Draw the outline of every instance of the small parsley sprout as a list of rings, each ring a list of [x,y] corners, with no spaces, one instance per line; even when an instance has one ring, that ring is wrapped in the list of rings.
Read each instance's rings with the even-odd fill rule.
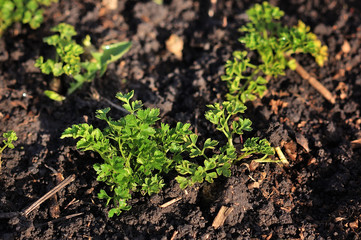
[[[193,162],[183,161],[181,165],[176,166],[176,169],[180,175],[175,178],[183,189],[196,183],[201,183],[205,180],[212,183],[215,178],[222,175],[228,177],[232,174],[230,168],[236,162],[250,157],[253,155],[264,155],[255,161],[264,162],[275,162],[269,158],[274,154],[274,149],[266,139],[259,140],[257,136],[245,141],[242,150],[241,148],[238,154],[233,143],[236,136],[242,136],[247,131],[251,131],[251,120],[246,118],[242,118],[241,114],[245,112],[246,106],[239,101],[226,101],[221,104],[217,103],[206,106],[210,109],[205,114],[206,119],[215,125],[216,129],[224,134],[228,141],[225,145],[220,147],[209,156],[206,152],[207,149],[215,149],[219,142],[209,138],[204,143],[201,149],[197,147],[197,134],[190,135],[186,145],[190,158],[201,157],[204,161],[204,167]],[[239,120],[234,120],[237,116]]]
[[[1,168],[1,156],[3,151],[8,147],[8,148],[12,149],[14,148],[13,141],[16,141],[18,138],[16,134],[16,133],[13,130],[3,133],[3,139],[4,137],[3,144],[5,144],[1,147],[0,148],[0,170]]]
[[[0,149],[0,154],[1,154],[7,146],[9,148],[12,149],[14,148],[14,146],[12,142],[17,140],[18,138],[16,134],[12,129],[11,131],[9,131],[5,133],[3,133],[3,139],[4,137],[3,144],[4,144]]]
[[[43,74],[51,74],[55,77],[66,75],[73,79],[67,92],[67,95],[69,95],[79,88],[86,82],[91,82],[97,75],[102,76],[105,72],[109,63],[116,61],[124,55],[131,47],[131,42],[120,42],[109,45],[102,46],[100,51],[95,51],[93,45],[92,47],[90,36],[87,35],[83,41],[82,45],[78,44],[73,38],[77,34],[73,26],[65,23],[61,23],[50,30],[57,34],[44,38],[44,42],[55,47],[56,51],[56,59],[49,59],[45,61],[42,55],[36,61],[35,66],[40,68]],[[51,99],[58,101],[64,100],[66,98],[53,91],[48,90],[44,93]],[[86,57],[90,59],[82,59]]]
[[[6,29],[10,27],[13,23],[18,22],[25,24],[29,24],[32,29],[35,29],[39,27],[43,21],[43,10],[42,6],[50,6],[52,2],[57,2],[57,0],[0,0],[0,38]]]
[[[235,51],[233,54],[233,59],[226,62],[225,73],[221,80],[226,81],[229,89],[227,96],[228,101],[239,101],[243,102],[252,101],[264,95],[267,89],[266,84],[270,78],[285,74],[285,69],[288,67],[295,71],[297,65],[296,61],[291,57],[292,54],[301,53],[309,53],[314,57],[319,66],[323,66],[328,57],[327,46],[322,45],[321,42],[314,33],[310,32],[310,27],[306,26],[302,21],[299,21],[297,26],[289,27],[283,26],[279,21],[284,14],[278,7],[271,6],[267,1],[260,4],[256,4],[246,12],[249,18],[250,22],[238,30],[246,34],[238,40],[249,49],[256,51],[260,57],[261,63],[257,65],[252,64],[247,51]]]
[[[227,177],[231,175],[231,166],[236,162],[252,155],[262,155],[261,160],[267,160],[268,156],[274,154],[274,150],[266,140],[261,140],[257,138],[247,139],[240,154],[237,153],[232,140],[246,131],[251,131],[251,120],[239,116],[247,109],[242,102],[224,102],[220,104],[209,105],[209,110],[206,114],[206,118],[216,126],[217,130],[221,131],[227,138],[227,142],[224,146],[218,147],[219,142],[208,137],[200,148],[198,141],[198,135],[192,132],[188,123],[184,124],[179,121],[173,129],[167,124],[159,123],[159,109],[144,108],[142,102],[138,100],[133,101],[134,91],[125,94],[119,93],[115,96],[123,103],[123,107],[130,113],[117,121],[107,115],[111,108],[96,111],[96,117],[106,122],[108,127],[101,130],[85,123],[72,126],[64,131],[61,138],[71,137],[78,140],[76,147],[82,151],[93,151],[98,153],[105,162],[95,164],[94,168],[97,174],[97,180],[107,184],[110,188],[100,190],[98,197],[106,200],[107,205],[112,202],[113,206],[107,215],[111,217],[131,208],[128,204],[133,192],[139,192],[144,195],[158,193],[165,185],[164,176],[171,171],[175,171],[179,174],[176,179],[182,189],[206,181],[212,183],[216,177],[223,175]],[[197,163],[203,161],[203,165]],[[233,120],[237,116],[237,121]]]

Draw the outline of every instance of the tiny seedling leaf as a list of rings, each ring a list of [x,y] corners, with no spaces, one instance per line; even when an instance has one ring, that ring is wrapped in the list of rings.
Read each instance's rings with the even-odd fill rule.
[[[116,61],[122,57],[131,47],[131,42],[120,42],[112,44],[103,46],[102,47],[103,52],[101,53],[100,60],[100,64],[101,66],[99,75],[102,76],[105,72],[108,64],[112,62]]]
[[[50,90],[45,90],[44,92],[44,96],[45,95],[49,98],[55,101],[59,101],[60,102],[65,100],[66,98],[66,97],[59,94],[54,91]]]

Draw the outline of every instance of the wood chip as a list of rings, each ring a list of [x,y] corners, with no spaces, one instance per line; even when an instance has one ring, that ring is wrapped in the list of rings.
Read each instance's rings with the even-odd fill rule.
[[[296,139],[297,143],[303,147],[308,154],[310,152],[310,148],[309,147],[307,138],[303,137],[305,136],[299,133],[296,134]]]
[[[233,210],[233,207],[228,207],[222,206],[212,224],[212,225],[215,229],[220,228],[218,227],[223,226],[224,222],[226,219],[230,214]]]
[[[178,36],[174,34],[172,34],[166,42],[166,46],[167,50],[174,54],[177,58],[179,60],[183,59],[182,58],[183,45],[184,45],[183,39]]]
[[[224,29],[227,25],[228,24],[227,17],[224,16],[222,20],[222,26]]]
[[[360,148],[361,146],[361,138],[356,140],[351,141],[351,146],[353,149]]]
[[[361,119],[357,119],[355,123],[355,124],[357,128],[361,128]]]
[[[266,240],[270,240],[272,238],[273,234],[272,232],[264,239]]]
[[[313,158],[309,159],[309,160],[307,164],[307,166],[309,166],[316,163],[316,158]]]
[[[288,157],[293,161],[295,161],[297,157],[297,146],[295,142],[293,141],[289,141],[291,142],[286,142],[284,145],[285,151]]]
[[[336,217],[335,220],[335,222],[339,222],[342,221],[347,219],[343,217]]]
[[[267,173],[265,170],[264,172],[260,172],[261,177],[260,178],[258,181],[260,183],[262,183],[265,178],[266,180]]]
[[[353,229],[357,229],[358,227],[358,220],[355,221],[350,223],[349,222],[349,227]]]
[[[249,183],[247,187],[248,187],[249,190],[254,189],[259,189],[260,185],[259,182],[252,182],[250,183]]]
[[[296,126],[299,128],[303,128],[305,125],[306,127],[307,121],[302,121]]]
[[[62,87],[61,79],[57,77],[56,77],[52,78],[52,79],[49,84],[49,89],[56,92],[60,92]]]
[[[346,40],[345,40],[341,48],[342,52],[346,54],[350,52],[351,48],[349,42]]]
[[[212,4],[209,10],[208,11],[208,16],[213,17],[217,7],[217,0],[211,0],[211,4]]]
[[[339,82],[339,83],[335,90],[339,90],[340,92],[340,99],[344,100],[345,99],[346,99],[348,95],[347,94],[348,90],[348,86],[343,82]]]
[[[102,5],[106,8],[110,10],[116,10],[118,7],[118,0],[102,0]]]
[[[255,161],[251,161],[251,163],[249,165],[249,170],[252,172],[256,170],[260,164],[259,162]]]

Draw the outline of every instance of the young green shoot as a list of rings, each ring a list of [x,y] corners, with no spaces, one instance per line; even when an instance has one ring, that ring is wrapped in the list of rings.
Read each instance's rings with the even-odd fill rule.
[[[204,143],[202,148],[197,147],[197,140],[198,136],[194,134],[190,135],[186,147],[190,153],[189,158],[199,158],[203,159],[203,166],[197,164],[196,161],[192,162],[185,160],[181,165],[175,166],[179,174],[176,178],[181,188],[194,185],[196,182],[201,183],[205,180],[210,183],[219,176],[229,177],[231,173],[230,167],[237,162],[255,156],[261,156],[256,161],[264,162],[271,161],[270,156],[274,156],[274,150],[266,139],[260,139],[257,137],[247,138],[243,145],[243,148],[237,151],[234,145],[234,139],[241,136],[247,131],[251,131],[251,120],[247,118],[242,118],[242,114],[246,111],[246,106],[239,101],[226,101],[221,104],[217,103],[206,106],[210,109],[205,114],[206,119],[215,125],[216,129],[224,134],[228,142],[209,154],[207,149],[215,149],[219,142],[208,138]]]
[[[0,148],[0,171],[1,169],[2,162],[1,159],[3,151],[7,148],[13,149],[14,148],[13,141],[16,141],[18,138],[16,134],[12,129],[11,131],[10,131],[3,133],[3,138],[4,138],[3,142],[3,146],[1,147]]]
[[[256,51],[260,59],[260,64],[252,64],[247,51],[234,51],[232,60],[227,61],[225,73],[221,80],[226,81],[229,91],[226,98],[231,101],[240,101],[244,103],[248,101],[252,101],[259,97],[263,97],[267,89],[267,84],[270,78],[280,75],[285,75],[285,71],[288,66],[291,70],[296,70],[298,63],[290,56],[300,53],[307,53],[312,55],[319,66],[323,66],[328,57],[327,46],[321,44],[314,33],[310,32],[310,27],[306,26],[302,21],[299,21],[297,26],[289,27],[282,25],[279,21],[284,14],[278,7],[271,6],[269,3],[265,2],[256,5],[246,11],[250,21],[239,30],[246,34],[238,40],[242,43],[251,51]]]
[[[44,12],[43,6],[50,6],[52,2],[57,2],[57,0],[0,0],[0,38],[7,29],[16,22],[20,22],[24,24],[29,24],[32,29],[35,29],[39,27],[43,21],[43,10]]]
[[[141,101],[130,101],[134,94],[134,91],[127,94],[118,93],[116,97],[123,102],[123,107],[130,113],[119,120],[114,120],[107,116],[110,108],[97,111],[96,117],[106,122],[108,126],[103,131],[88,124],[84,124],[74,125],[63,133],[62,138],[69,137],[80,138],[77,144],[77,149],[85,151],[90,150],[98,153],[105,162],[96,164],[95,163],[94,168],[97,174],[97,180],[104,182],[110,187],[106,190],[102,189],[98,195],[99,199],[105,199],[108,205],[111,200],[114,206],[109,212],[109,218],[115,214],[119,215],[121,211],[131,209],[127,202],[131,197],[131,192],[138,192],[150,195],[154,193],[158,193],[164,185],[163,175],[174,169],[175,165],[182,160],[181,153],[185,151],[184,144],[185,140],[192,132],[189,130],[190,124],[186,124],[178,123],[175,128],[170,128],[169,125],[161,123],[159,128],[157,124],[159,120],[159,109],[143,109]]]
[[[79,88],[86,82],[91,82],[98,75],[100,78],[105,72],[108,65],[112,62],[116,61],[120,58],[131,48],[131,42],[120,42],[109,45],[105,45],[101,47],[101,50],[97,51],[91,50],[95,48],[92,46],[90,37],[86,36],[81,46],[72,38],[77,35],[77,34],[73,26],[65,23],[62,23],[51,29],[55,34],[49,37],[44,38],[44,40],[47,44],[55,47],[56,51],[56,59],[46,59],[46,62],[41,55],[36,61],[35,66],[40,68],[43,74],[51,74],[55,77],[59,77],[63,75],[69,76],[72,80],[66,94],[69,95]],[[48,97],[56,101],[60,101],[65,99],[65,97],[56,92],[49,90],[45,91],[45,93]],[[88,56],[89,59],[83,59]]]

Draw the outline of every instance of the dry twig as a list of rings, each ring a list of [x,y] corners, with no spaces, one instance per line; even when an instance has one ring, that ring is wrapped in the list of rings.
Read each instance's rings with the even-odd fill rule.
[[[219,211],[217,215],[212,224],[212,226],[216,229],[223,225],[225,220],[233,210],[233,207],[228,207],[222,206]]]
[[[22,212],[23,215],[26,216],[29,214],[39,206],[45,201],[55,194],[63,188],[70,183],[75,180],[75,175],[73,174],[60,183],[38,200],[35,202],[29,207]]]
[[[183,198],[180,197],[173,199],[159,206],[162,208],[168,207],[169,206],[178,201],[182,199]]]
[[[320,94],[330,102],[333,104],[335,104],[335,98],[330,91],[323,86],[318,80],[310,75],[295,59],[294,60],[296,63],[296,71],[301,77],[309,82]],[[288,57],[289,59],[293,59],[292,57]]]

